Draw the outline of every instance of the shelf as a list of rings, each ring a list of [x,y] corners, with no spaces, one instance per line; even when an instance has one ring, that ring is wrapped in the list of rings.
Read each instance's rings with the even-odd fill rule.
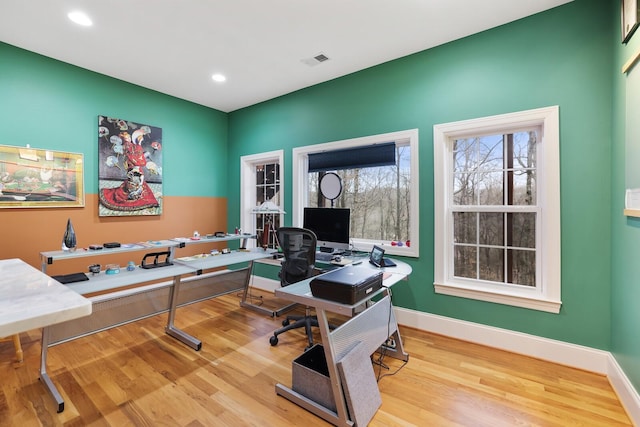
[[[624,215],[627,216],[636,217],[640,217],[640,210],[638,209],[624,209]]]
[[[80,248],[73,251],[46,251],[40,253],[42,272],[46,274],[47,266],[52,264],[56,261],[62,261],[77,258],[107,256],[120,253],[139,251],[155,252],[169,250],[169,257],[174,263],[173,265],[151,269],[142,269],[138,265],[134,271],[127,271],[125,266],[121,266],[119,274],[106,274],[105,270],[95,275],[86,273],[90,280],[66,284],[67,286],[82,295],[92,293],[109,291],[141,283],[155,281],[177,276],[192,274],[200,275],[204,269],[218,268],[241,262],[249,262],[266,256],[264,250],[243,251],[234,250],[229,254],[221,254],[217,256],[208,256],[197,261],[185,262],[175,258],[175,250],[197,244],[210,244],[255,238],[255,236],[243,234],[228,234],[221,237],[202,237],[198,239],[185,238],[181,237],[157,241],[153,240],[124,244],[117,248],[106,248],[95,250]]]
[[[46,272],[46,264],[52,264],[56,260],[70,259],[83,257],[100,256],[119,253],[154,249],[175,248],[181,248],[189,245],[207,243],[213,243],[255,238],[255,235],[243,235],[229,234],[224,237],[210,237],[212,238],[203,237],[198,240],[187,238],[178,238],[155,241],[149,241],[124,244],[120,247],[116,248],[105,248],[98,250],[92,250],[81,248],[71,251],[48,251],[40,253],[43,267],[43,272]]]
[[[127,271],[126,268],[121,268],[120,273],[114,274],[107,274],[103,271],[96,275],[87,274],[90,280],[71,283],[67,284],[66,286],[81,295],[109,291],[141,283],[155,281],[183,275],[194,274],[194,269],[185,265],[173,265],[169,266],[152,269],[141,269],[139,267],[132,271]]]
[[[96,256],[102,256],[111,254],[152,249],[154,248],[159,249],[164,248],[177,247],[181,245],[181,242],[170,240],[164,240],[162,241],[158,241],[130,244],[125,244],[118,248],[106,248],[99,250],[92,250],[80,248],[73,251],[54,251],[42,252],[40,253],[43,264],[51,264],[56,260],[70,259],[74,258]]]

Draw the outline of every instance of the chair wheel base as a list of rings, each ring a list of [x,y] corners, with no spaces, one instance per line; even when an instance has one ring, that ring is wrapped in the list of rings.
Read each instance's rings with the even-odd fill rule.
[[[276,346],[278,343],[278,337],[274,335],[270,337],[269,341],[271,345],[272,346]]]

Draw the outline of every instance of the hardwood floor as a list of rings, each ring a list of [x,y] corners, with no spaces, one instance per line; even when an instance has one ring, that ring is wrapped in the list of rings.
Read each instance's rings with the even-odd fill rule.
[[[280,324],[281,318],[272,319],[240,307],[236,294],[179,308],[175,324],[203,341],[202,350],[196,352],[163,333],[167,315],[160,315],[50,348],[48,371],[65,400],[65,411],[57,415],[55,404],[39,380],[40,332],[32,331],[21,335],[24,353],[23,364],[12,363],[15,356],[12,343],[0,343],[0,425],[5,426],[235,426],[328,426],[326,422],[276,394],[275,383],[291,385],[291,362],[304,350],[305,340],[301,329],[281,335],[277,347],[271,347],[268,338]],[[401,361],[385,358],[389,371],[375,367],[383,403],[370,424],[374,426],[632,426],[606,377],[599,375],[408,328],[400,328],[410,360],[401,370]]]

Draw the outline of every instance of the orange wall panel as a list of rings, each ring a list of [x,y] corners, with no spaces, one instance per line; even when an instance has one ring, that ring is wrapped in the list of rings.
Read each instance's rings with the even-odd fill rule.
[[[227,198],[164,196],[163,201],[163,214],[158,216],[106,217],[98,217],[98,199],[96,194],[87,194],[84,208],[32,209],[0,209],[0,259],[19,258],[40,270],[40,252],[60,250],[67,219],[71,218],[77,236],[78,250],[85,250],[89,245],[115,241],[122,243],[132,243],[141,241],[170,239],[177,237],[190,237],[196,229],[203,235],[217,231],[227,231]],[[140,264],[145,250],[111,256],[97,256],[56,262],[46,268],[49,275],[86,271],[89,264],[96,263],[118,263],[123,267],[130,259]],[[177,256],[190,255],[201,252],[208,252],[215,245],[196,245],[178,250]],[[163,250],[150,248],[147,252]]]

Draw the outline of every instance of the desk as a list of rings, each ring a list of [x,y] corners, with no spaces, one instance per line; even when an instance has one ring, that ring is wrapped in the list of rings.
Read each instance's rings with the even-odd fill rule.
[[[349,351],[355,341],[363,341],[370,355],[391,337],[395,340],[395,348],[386,348],[386,354],[399,359],[407,361],[409,356],[404,350],[391,304],[390,287],[408,276],[412,270],[408,264],[396,260],[397,267],[378,269],[365,261],[347,266],[342,268],[364,268],[384,272],[383,288],[354,305],[348,305],[313,297],[310,288],[311,278],[275,291],[276,296],[315,308],[318,319],[333,395],[336,405],[336,412],[281,384],[276,384],[276,393],[295,403],[336,426],[353,426],[353,421],[349,418],[342,383],[336,363]],[[330,329],[327,316],[328,312],[344,315],[352,318],[333,330]],[[371,300],[374,296],[382,296],[376,303]],[[366,308],[362,312],[357,311],[365,304]]]
[[[0,260],[0,315],[0,336],[7,336],[22,332],[89,315],[91,311],[91,302],[19,259]]]
[[[43,327],[43,332],[53,325],[90,315],[92,311],[92,304],[90,300],[73,291],[22,261],[18,259],[0,260],[0,293],[2,297],[0,301],[0,336],[9,335]],[[41,369],[40,378],[49,390],[56,390],[45,370]],[[42,364],[46,363],[46,347],[43,339]]]
[[[93,313],[89,318],[78,321],[73,320],[45,327],[43,331],[41,365],[41,377],[58,405],[58,412],[64,411],[64,402],[59,392],[49,378],[46,369],[47,352],[49,347],[110,328],[164,312],[169,312],[166,333],[197,351],[201,349],[201,341],[176,327],[174,323],[177,307],[234,291],[247,286],[253,260],[271,256],[271,252],[260,249],[255,249],[250,251],[232,251],[231,253],[201,257],[194,256],[174,259],[173,265],[149,269],[136,268],[133,272],[124,270],[117,274],[107,274],[103,271],[94,276],[90,275],[88,281],[71,283],[66,286],[72,293],[83,294],[115,290],[106,294],[91,297],[87,300],[93,309]],[[249,262],[249,268],[238,270],[227,270],[204,276],[201,271]],[[145,282],[155,282],[165,279],[171,279],[170,283],[159,283],[123,290],[116,289]]]

